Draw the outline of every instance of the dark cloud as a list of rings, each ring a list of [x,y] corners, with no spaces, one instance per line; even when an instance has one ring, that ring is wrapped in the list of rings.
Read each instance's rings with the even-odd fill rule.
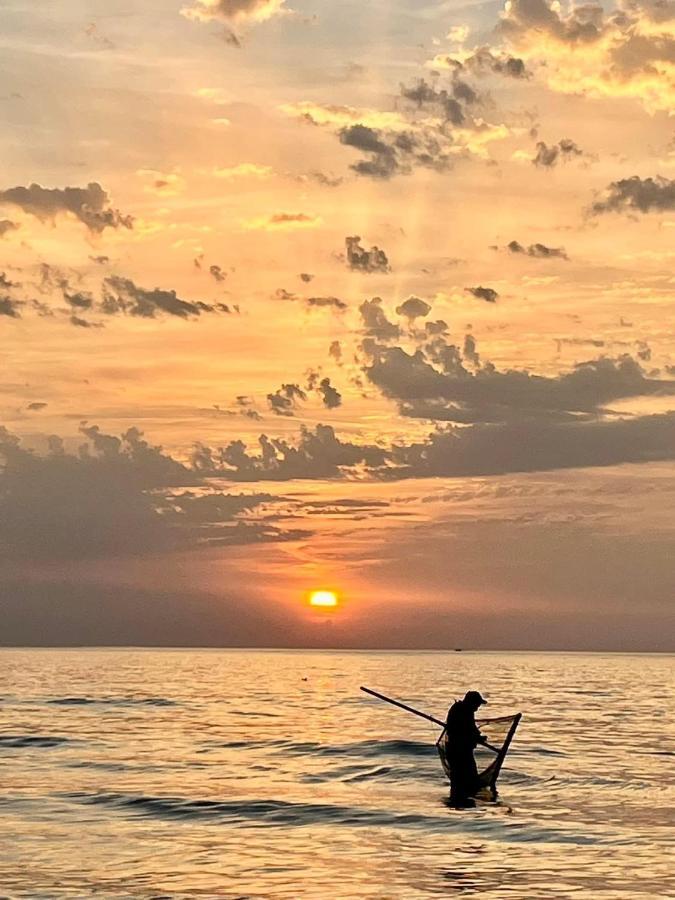
[[[22,305],[22,302],[13,299],[7,296],[0,296],[0,316],[2,316],[16,319],[21,317],[19,310]]]
[[[536,153],[532,160],[533,164],[538,167],[549,168],[554,166],[559,162],[564,162],[583,155],[583,151],[578,146],[575,142],[569,139],[562,139],[557,144],[549,145],[542,141],[537,142],[536,147]]]
[[[27,187],[20,186],[0,191],[0,203],[14,205],[43,222],[52,221],[60,214],[70,213],[78,219],[93,233],[101,233],[106,227],[117,228],[123,227],[129,229],[133,227],[133,220],[131,216],[122,214],[111,207],[108,194],[98,183],[92,182],[85,188],[72,187],[48,189],[34,183]]]
[[[440,112],[442,116],[446,121],[455,126],[461,126],[465,124],[466,118],[464,107],[475,103],[477,99],[477,94],[468,84],[460,79],[457,68],[453,73],[451,82],[449,87],[438,90],[424,79],[420,79],[416,84],[410,87],[400,86],[401,97],[415,104],[417,108],[428,107]]]
[[[588,3],[574,8],[566,15],[559,12],[545,0],[512,0],[499,25],[500,31],[514,41],[531,31],[550,34],[560,41],[571,43],[593,43],[603,34],[603,7]]]
[[[414,319],[427,316],[431,310],[431,305],[425,301],[415,296],[411,296],[396,308],[396,313],[412,321]]]
[[[299,277],[303,282],[308,283],[312,281],[314,277],[314,275],[307,273],[302,272],[304,273],[300,273]]]
[[[489,74],[495,74],[516,79],[528,78],[529,74],[523,60],[508,54],[496,52],[485,46],[475,50],[472,55],[466,58],[459,66],[477,75],[482,76]]]
[[[477,348],[477,343],[475,337],[470,334],[466,334],[464,339],[463,348],[463,358],[476,368],[480,365],[480,357]]]
[[[382,307],[382,301],[380,297],[376,297],[371,300],[366,300],[360,305],[359,310],[363,323],[365,334],[369,337],[382,341],[393,340],[400,336],[400,328],[396,325],[388,320],[386,315]]]
[[[205,485],[201,476],[145,440],[141,432],[131,427],[120,437],[103,433],[98,427],[82,425],[81,431],[85,439],[77,454],[67,453],[60,437],[49,437],[47,453],[40,455],[24,448],[19,439],[0,426],[0,559],[65,560],[135,556],[166,550],[182,550],[206,544],[236,544],[288,539],[288,533],[246,520],[247,512],[275,501],[266,494],[231,495]]]
[[[94,298],[90,293],[81,291],[70,293],[64,290],[64,298],[69,305],[75,309],[84,310],[90,310],[94,304]]]
[[[329,355],[334,361],[340,365],[342,360],[342,348],[339,340],[333,340],[329,346],[329,350],[328,351]]]
[[[227,272],[226,274],[219,265],[213,264],[209,266],[209,272],[216,282],[221,283],[226,280],[227,276]]]
[[[233,441],[225,447],[214,449],[198,444],[191,458],[197,472],[239,481],[283,480],[296,479],[337,478],[352,473],[363,467],[374,470],[385,464],[389,454],[384,449],[371,445],[360,445],[341,441],[331,426],[319,424],[314,431],[303,426],[298,440],[294,443],[261,435],[258,441],[259,453],[249,454],[243,441]]]
[[[324,377],[318,384],[317,389],[321,396],[323,404],[326,408],[331,409],[339,407],[342,402],[342,396],[335,387],[331,385],[330,379],[328,377]]]
[[[199,316],[203,313],[230,313],[229,307],[223,303],[209,304],[199,301],[187,301],[178,297],[175,291],[156,288],[149,290],[139,287],[130,279],[119,276],[108,276],[103,283],[103,300],[101,304],[102,311],[108,315],[123,314],[144,318],[154,318],[160,313],[185,319]]]
[[[13,231],[18,230],[20,226],[10,220],[6,219],[0,219],[0,239],[4,237],[7,234]]]
[[[45,408],[49,405],[45,402],[35,401],[28,404],[27,405],[26,409],[30,411],[40,411]]]
[[[107,265],[110,261],[110,257],[103,255],[98,255],[94,256],[89,256],[90,260],[98,265]]]
[[[389,273],[391,269],[388,258],[385,251],[373,245],[369,250],[361,246],[359,236],[350,236],[345,238],[347,260],[347,264],[350,270],[369,273]]]
[[[675,459],[675,412],[662,415],[589,422],[522,421],[515,423],[479,424],[468,427],[451,427],[437,432],[423,442],[394,448],[393,456],[395,477],[401,477],[404,473],[411,477],[454,477],[615,465],[628,462],[641,463]]]
[[[466,287],[464,291],[469,293],[475,297],[490,303],[495,303],[499,295],[497,291],[489,287],[478,286],[476,287]]]
[[[438,418],[451,418],[456,415],[458,421],[466,421],[466,409],[470,410],[470,420],[479,421],[485,409],[491,421],[498,415],[505,421],[524,414],[537,416],[552,413],[599,415],[610,402],[626,398],[657,395],[675,396],[675,382],[648,378],[638,362],[626,355],[614,359],[602,358],[577,364],[572,370],[554,377],[535,375],[519,370],[498,371],[490,362],[473,372],[465,366],[460,349],[441,338],[436,338],[412,354],[398,347],[371,344],[364,348],[370,355],[370,362],[363,368],[369,380],[387,396],[400,402],[427,401],[437,405]]]
[[[336,297],[329,296],[327,297],[312,297],[306,298],[305,302],[308,307],[326,307],[333,308],[340,311],[347,309],[348,305],[346,302]]]
[[[668,211],[675,210],[675,181],[661,176],[643,178],[636,176],[610,183],[603,198],[595,202],[591,208],[591,212],[596,215],[612,212],[636,212],[647,213],[653,211]]]
[[[308,398],[305,392],[298,384],[289,383],[283,385],[273,393],[267,394],[267,399],[268,405],[271,411],[278,415],[285,416],[294,416],[298,401],[304,401]]]
[[[367,158],[358,161],[349,167],[358,174],[375,179],[386,180],[397,175],[410,174],[415,167],[431,168],[437,171],[446,171],[453,165],[454,157],[449,148],[453,141],[449,135],[434,129],[417,127],[408,131],[398,132],[379,130],[360,124],[355,124],[342,129],[339,134],[341,143],[355,148],[366,154]]]
[[[506,248],[512,253],[526,255],[531,257],[544,259],[549,258],[561,258],[567,260],[568,256],[564,248],[555,248],[549,247],[541,243],[535,243],[526,247],[515,240],[511,240]]]

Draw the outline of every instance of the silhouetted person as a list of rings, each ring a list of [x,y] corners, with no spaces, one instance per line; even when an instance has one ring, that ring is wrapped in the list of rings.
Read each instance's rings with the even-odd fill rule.
[[[456,806],[469,806],[474,805],[473,799],[479,788],[477,768],[474,756],[475,747],[486,740],[477,727],[475,720],[475,713],[480,706],[487,703],[478,691],[468,691],[463,699],[453,703],[448,712],[446,723],[447,743],[447,756],[451,777],[451,786],[450,803]]]

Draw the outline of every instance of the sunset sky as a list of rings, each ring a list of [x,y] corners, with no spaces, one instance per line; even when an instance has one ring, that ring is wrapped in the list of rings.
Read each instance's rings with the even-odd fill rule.
[[[477,2],[273,0],[65,0],[47,7],[22,0],[1,0],[3,57],[0,206],[0,595],[3,643],[486,648],[673,649],[675,561],[675,6],[671,0],[601,6],[528,0]],[[336,591],[336,608],[310,607],[311,590]]]

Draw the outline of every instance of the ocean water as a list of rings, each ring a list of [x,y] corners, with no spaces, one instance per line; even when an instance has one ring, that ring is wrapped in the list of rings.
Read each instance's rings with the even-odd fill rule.
[[[672,714],[675,704],[674,657],[662,655],[168,650],[6,650],[0,651],[0,773],[0,897],[8,898],[419,898],[450,896],[500,900],[588,897],[623,900],[675,897],[675,737]],[[523,719],[501,777],[499,801],[460,811],[447,808],[448,789],[434,747],[436,727],[359,693],[362,683],[443,717],[449,701],[470,687],[487,694],[492,715],[523,711]]]

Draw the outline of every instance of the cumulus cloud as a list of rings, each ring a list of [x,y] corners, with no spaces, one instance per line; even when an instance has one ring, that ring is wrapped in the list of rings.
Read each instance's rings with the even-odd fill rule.
[[[615,465],[628,462],[641,463],[675,459],[675,413],[602,421],[581,422],[529,421],[501,424],[479,424],[468,427],[451,427],[438,431],[423,442],[394,448],[393,456],[395,477],[454,477]]]
[[[91,233],[101,233],[106,228],[133,228],[133,220],[131,216],[123,214],[118,210],[111,207],[108,194],[97,182],[91,182],[84,188],[72,187],[48,189],[34,183],[27,187],[19,186],[0,191],[0,204],[8,204],[19,208],[43,222],[53,221],[60,215],[69,214],[75,217],[85,225]]]
[[[13,299],[7,296],[0,296],[0,316],[3,316],[16,319],[21,317],[19,310],[22,305],[22,302]]]
[[[220,266],[216,264],[209,265],[209,272],[210,274],[216,282],[221,283],[227,279],[227,275]]]
[[[569,94],[584,94],[592,97],[625,98],[638,100],[648,112],[671,111],[675,106],[675,71],[672,64],[675,47],[672,2],[626,2],[605,13],[600,5],[587,3],[563,8],[557,3],[549,3],[545,0],[508,0],[498,29],[506,42],[517,49],[519,56],[536,68],[538,73],[552,90]]]
[[[330,378],[324,377],[319,382],[316,389],[320,393],[323,404],[327,409],[333,409],[339,407],[342,402],[342,396],[337,389],[333,386],[331,384]]]
[[[180,11],[185,17],[200,21],[220,20],[229,24],[235,24],[265,21],[283,12],[285,0],[194,0],[192,5]]]
[[[143,318],[155,318],[159,313],[186,319],[200,316],[204,313],[230,313],[229,307],[223,303],[209,304],[199,301],[186,301],[177,296],[176,291],[157,288],[150,290],[138,286],[130,279],[115,275],[104,278],[103,289],[104,294],[100,309],[108,315],[123,314]]]
[[[26,449],[19,438],[0,425],[0,560],[77,560],[134,556],[170,550],[183,550],[210,544],[237,544],[290,539],[299,535],[249,520],[248,512],[277,501],[265,494],[229,494],[206,483],[200,474],[174,459],[160,447],[148,443],[138,429],[130,428],[120,436],[103,433],[97,426],[82,425],[83,442],[76,453],[67,452],[63,440],[51,435],[46,452],[41,454]]]
[[[489,303],[495,303],[499,295],[497,291],[489,287],[478,286],[465,288],[465,292],[469,293],[475,297],[483,300]]]
[[[396,313],[412,321],[417,318],[424,317],[428,315],[431,310],[431,305],[420,298],[412,296],[396,307]]]
[[[564,162],[583,155],[583,151],[578,146],[575,142],[569,139],[562,139],[556,144],[550,146],[542,141],[536,143],[536,154],[532,159],[532,163],[537,166],[543,168],[551,168],[561,161]]]
[[[277,415],[284,416],[294,416],[298,401],[305,401],[307,398],[306,392],[297,384],[289,383],[283,385],[273,393],[267,394],[267,400],[270,410]]]
[[[371,300],[366,300],[360,305],[359,310],[366,336],[382,341],[394,340],[400,336],[400,328],[395,324],[389,321],[382,307],[382,298],[376,297]]]
[[[556,258],[568,259],[566,251],[562,248],[556,248],[550,247],[538,242],[530,245],[526,247],[515,240],[511,240],[507,246],[509,252],[515,254],[519,254],[541,259]]]
[[[371,343],[363,346],[369,358],[364,370],[368,379],[390,398],[400,402],[403,414],[457,421],[494,421],[541,417],[566,420],[580,416],[600,416],[611,402],[626,398],[658,395],[675,396],[675,382],[648,377],[639,363],[626,354],[616,359],[602,358],[577,364],[572,370],[554,377],[537,375],[521,370],[500,371],[489,362],[476,369],[475,345],[469,345],[470,358],[474,371],[467,367],[459,347],[437,336],[411,354],[401,348]]]
[[[319,424],[314,430],[302,426],[298,440],[292,443],[281,439],[271,439],[266,435],[260,435],[258,442],[259,453],[249,453],[245,444],[241,440],[232,441],[226,447],[213,448],[203,445],[197,445],[192,456],[192,464],[196,471],[204,475],[212,475],[238,481],[251,481],[332,478],[353,474],[364,468],[375,470],[384,465],[389,457],[388,451],[373,445],[360,445],[340,440],[331,426]]]
[[[361,238],[358,236],[345,237],[347,264],[349,268],[355,271],[370,273],[380,272],[381,273],[388,273],[391,269],[388,258],[384,250],[374,246],[368,250],[360,245]]]
[[[310,297],[306,298],[305,302],[308,307],[321,308],[332,308],[339,311],[344,311],[348,305],[345,301],[333,296],[324,296],[320,297]]]
[[[633,212],[648,213],[654,211],[670,211],[675,210],[675,181],[661,176],[642,178],[634,176],[613,182],[607,188],[602,198],[593,203],[591,210],[594,215],[614,212]]]

